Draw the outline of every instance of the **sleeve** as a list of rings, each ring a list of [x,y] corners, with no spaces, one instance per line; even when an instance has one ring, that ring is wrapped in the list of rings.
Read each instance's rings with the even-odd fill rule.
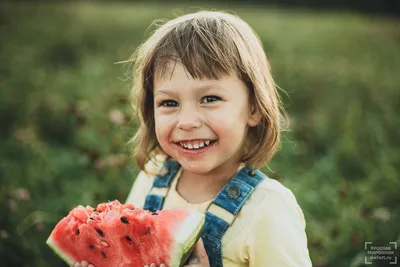
[[[268,196],[264,200],[260,210],[247,229],[247,235],[245,241],[245,253],[250,267],[257,267],[261,266],[270,267],[307,267],[312,266],[307,245],[307,239],[305,231],[305,222],[303,213],[292,192],[288,188],[284,191],[276,191],[272,190],[268,192]]]
[[[152,187],[154,180],[155,175],[157,174],[163,164],[165,157],[160,155],[157,155],[151,160],[146,163],[145,168],[148,172],[147,174],[145,171],[140,171],[128,195],[126,202],[132,204],[138,208],[143,208],[145,200],[147,195],[150,191]]]
[[[150,190],[152,186],[153,179],[151,179],[147,176],[145,172],[141,171],[138,175],[129,193],[127,198],[126,203],[133,204],[136,208],[140,208],[142,209],[144,205],[145,199]]]

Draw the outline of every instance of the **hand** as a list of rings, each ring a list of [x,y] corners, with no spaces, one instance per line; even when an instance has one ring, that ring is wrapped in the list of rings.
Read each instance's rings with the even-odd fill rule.
[[[196,246],[189,261],[189,265],[185,265],[184,267],[210,267],[210,265],[208,257],[206,252],[204,246],[202,239],[200,238],[196,245]]]
[[[74,263],[69,266],[71,267],[95,267],[94,265],[90,264],[86,261],[81,261],[83,262],[78,263],[80,262],[74,262]]]
[[[200,238],[195,247],[193,252],[192,253],[189,261],[189,265],[182,266],[185,267],[210,267],[210,266],[207,254],[204,248],[204,245],[201,238]],[[146,265],[143,267],[158,267],[155,263],[150,264],[152,265]],[[166,266],[162,263],[159,267],[164,267]]]

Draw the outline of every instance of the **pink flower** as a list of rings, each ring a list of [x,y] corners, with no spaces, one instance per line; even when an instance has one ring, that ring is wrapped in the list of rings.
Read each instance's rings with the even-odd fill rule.
[[[15,191],[15,195],[19,200],[23,200],[25,201],[30,199],[30,194],[28,190],[24,188],[19,188]]]
[[[113,110],[111,110],[109,114],[109,118],[111,122],[117,125],[121,125],[125,123],[125,117],[123,113],[119,110],[115,109]]]
[[[8,232],[4,230],[0,230],[0,238],[5,239],[9,237],[9,236]]]

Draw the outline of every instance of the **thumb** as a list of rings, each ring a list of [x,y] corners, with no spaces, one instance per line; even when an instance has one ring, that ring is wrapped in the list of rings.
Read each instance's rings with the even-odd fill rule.
[[[208,267],[210,266],[208,256],[205,250],[203,242],[201,238],[200,238],[196,245],[194,250],[193,253],[198,259],[200,263],[201,266]]]

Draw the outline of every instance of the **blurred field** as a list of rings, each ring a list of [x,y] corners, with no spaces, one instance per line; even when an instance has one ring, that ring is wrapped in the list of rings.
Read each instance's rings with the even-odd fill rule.
[[[1,45],[0,84],[0,258],[3,266],[66,266],[45,246],[45,241],[54,224],[71,208],[79,204],[94,204],[117,198],[124,201],[138,171],[129,156],[131,147],[126,143],[136,130],[127,96],[131,85],[129,65],[115,63],[129,58],[134,49],[152,30],[147,28],[154,19],[167,18],[199,9],[173,5],[115,4],[13,4],[1,3],[0,26]],[[400,22],[392,20],[340,13],[314,13],[284,11],[270,8],[211,6],[201,5],[201,7],[234,11],[251,25],[261,38],[272,66],[272,72],[278,85],[286,92],[282,96],[291,120],[291,130],[284,134],[282,148],[265,171],[272,177],[279,180],[294,192],[306,216],[309,247],[314,266],[362,266],[364,262],[364,241],[384,245],[397,240],[400,246],[400,135]],[[376,266],[387,266],[385,262],[376,262]]]

